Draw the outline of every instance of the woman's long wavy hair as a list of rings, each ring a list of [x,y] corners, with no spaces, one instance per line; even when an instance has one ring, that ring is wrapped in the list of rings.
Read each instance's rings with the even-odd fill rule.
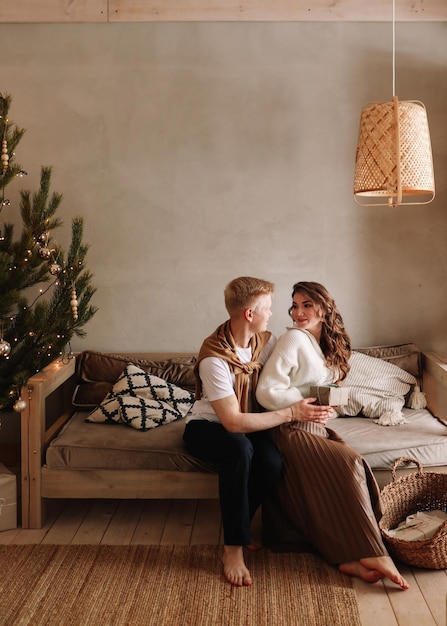
[[[293,286],[292,299],[296,293],[305,294],[317,307],[321,309],[322,323],[323,321],[320,342],[320,346],[329,367],[338,373],[340,382],[346,377],[350,369],[349,360],[351,353],[351,340],[345,329],[343,320],[334,300],[324,286],[316,282],[298,282]],[[291,316],[292,307],[288,310]]]

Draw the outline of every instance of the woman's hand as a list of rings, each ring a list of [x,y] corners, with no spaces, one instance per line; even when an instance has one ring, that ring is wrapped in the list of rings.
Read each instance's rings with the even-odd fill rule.
[[[309,421],[321,424],[326,425],[327,420],[334,416],[334,409],[330,406],[324,406],[313,404],[318,398],[309,397],[301,400],[291,406],[292,414],[292,421]]]

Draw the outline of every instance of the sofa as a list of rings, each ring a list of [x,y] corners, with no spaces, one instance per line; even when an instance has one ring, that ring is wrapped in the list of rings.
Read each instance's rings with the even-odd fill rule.
[[[194,353],[106,353],[87,350],[75,356],[54,362],[30,378],[24,394],[28,405],[21,415],[22,443],[21,491],[23,528],[41,528],[44,518],[44,506],[47,499],[70,498],[218,499],[218,478],[215,466],[204,463],[188,454],[184,447],[182,438],[185,416],[194,402]],[[380,424],[381,406],[391,398],[396,403],[393,393],[379,389],[386,377],[381,372],[375,377],[368,371],[366,389],[358,387],[349,415],[342,413],[328,424],[365,457],[370,464],[381,487],[391,480],[391,467],[397,458],[415,458],[426,470],[447,472],[447,359],[433,352],[422,353],[413,343],[402,345],[356,349],[356,353],[367,355],[368,363],[404,373],[396,412],[401,416],[400,425],[386,426]],[[409,400],[417,385],[421,388],[427,403],[427,408],[408,408]],[[407,460],[398,467],[397,475],[414,471],[413,465]],[[362,393],[374,401],[371,409]],[[360,403],[363,410],[358,414]]]

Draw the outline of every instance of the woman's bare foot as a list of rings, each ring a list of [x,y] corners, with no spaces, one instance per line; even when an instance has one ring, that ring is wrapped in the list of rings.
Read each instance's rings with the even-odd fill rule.
[[[409,585],[399,572],[390,556],[381,556],[379,557],[369,557],[346,563],[340,564],[339,569],[342,573],[361,578],[367,582],[374,583],[385,578],[389,579],[404,590],[408,589]]]
[[[374,583],[385,578],[384,574],[377,570],[367,568],[361,565],[359,561],[350,562],[344,563],[339,566],[339,571],[347,575],[357,577],[362,579],[370,583]]]
[[[243,556],[243,550],[242,546],[224,545],[222,560],[225,578],[230,583],[237,586],[251,585],[253,581],[245,564]]]

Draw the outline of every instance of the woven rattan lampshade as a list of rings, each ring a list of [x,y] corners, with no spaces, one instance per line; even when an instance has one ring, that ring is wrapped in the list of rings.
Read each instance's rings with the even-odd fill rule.
[[[354,199],[359,204],[365,206],[412,204],[426,204],[432,201],[435,195],[435,188],[432,155],[428,121],[425,106],[419,101],[399,101],[395,95],[391,102],[378,102],[365,105],[361,114],[354,179]],[[404,196],[411,197],[407,202],[403,200]]]

